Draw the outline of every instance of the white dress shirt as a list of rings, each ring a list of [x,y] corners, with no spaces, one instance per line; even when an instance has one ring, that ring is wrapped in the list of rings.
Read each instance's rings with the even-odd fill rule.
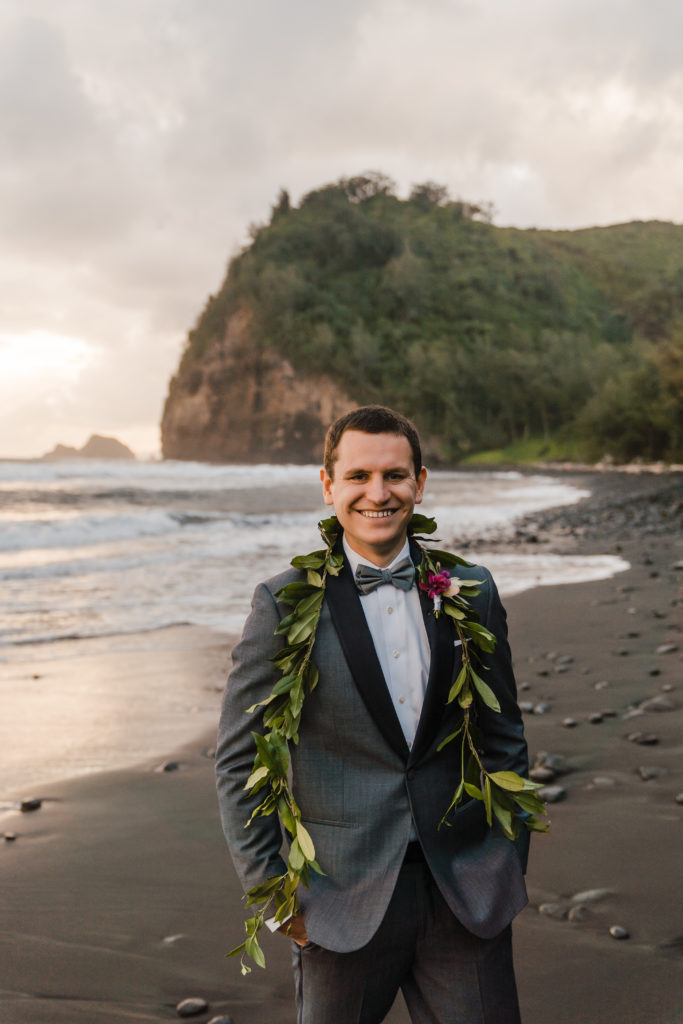
[[[430,650],[416,584],[407,592],[389,583],[380,585],[368,594],[360,595],[360,600],[384,677],[401,727],[409,747],[413,744],[426,690],[430,664]],[[344,536],[343,545],[348,565],[354,575],[358,564],[368,564],[383,568],[354,552]],[[388,568],[392,568],[406,557],[410,557],[408,539],[405,545]]]

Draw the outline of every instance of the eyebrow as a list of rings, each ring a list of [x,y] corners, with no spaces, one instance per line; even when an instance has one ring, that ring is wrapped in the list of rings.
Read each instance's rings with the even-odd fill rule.
[[[405,473],[409,475],[411,474],[412,470],[404,466],[394,466],[382,470],[383,475],[394,473]],[[350,468],[344,475],[345,477],[353,475],[357,473],[369,473],[373,471],[366,467],[358,466],[359,467]]]

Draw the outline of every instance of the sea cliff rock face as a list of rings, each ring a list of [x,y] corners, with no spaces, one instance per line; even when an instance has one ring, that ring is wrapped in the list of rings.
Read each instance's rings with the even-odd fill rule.
[[[249,330],[250,316],[244,311],[235,314],[228,320],[225,336],[210,343],[200,359],[171,382],[161,424],[162,452],[164,458],[232,463],[283,462],[303,463],[320,461],[325,431],[331,421],[356,405],[331,380],[323,376],[297,374],[290,363],[272,350],[259,348],[252,343]]]

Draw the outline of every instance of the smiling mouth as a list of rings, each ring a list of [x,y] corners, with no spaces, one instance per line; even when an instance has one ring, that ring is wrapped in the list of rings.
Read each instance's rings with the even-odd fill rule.
[[[389,509],[387,510],[376,511],[364,510],[358,510],[361,515],[368,518],[379,519],[391,517],[398,509]]]

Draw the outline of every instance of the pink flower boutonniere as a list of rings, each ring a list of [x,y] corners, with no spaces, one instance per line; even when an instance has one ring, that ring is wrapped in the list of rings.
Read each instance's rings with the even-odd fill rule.
[[[434,613],[437,618],[442,608],[442,597],[455,597],[460,591],[459,580],[452,578],[447,570],[434,573],[429,572],[427,578],[427,582],[420,581],[419,586],[425,592],[433,599],[434,605]],[[440,568],[437,564],[437,569]]]

